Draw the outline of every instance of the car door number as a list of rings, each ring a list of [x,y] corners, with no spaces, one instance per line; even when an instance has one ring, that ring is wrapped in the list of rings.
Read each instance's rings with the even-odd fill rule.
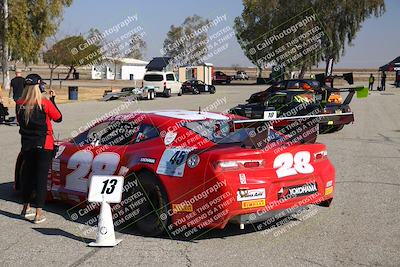
[[[276,119],[277,117],[277,112],[275,111],[264,111],[264,116],[263,114],[264,119]]]
[[[164,151],[164,152],[160,160],[159,164],[157,168],[157,173],[160,174],[169,175],[167,176],[183,177],[187,158],[192,148],[169,148]]]
[[[72,172],[66,175],[66,179],[65,188],[70,190],[82,192],[87,192],[88,184],[88,179],[84,178],[91,172],[88,177],[89,178],[94,175],[113,175],[116,171],[118,167],[120,160],[120,155],[116,153],[108,152],[104,152],[94,157],[92,151],[82,150],[73,154],[69,159],[67,164],[67,168],[73,170]]]
[[[298,174],[298,173],[305,174],[314,173],[314,168],[310,163],[311,157],[310,152],[306,151],[299,151],[294,156],[290,153],[283,153],[276,157],[273,164],[273,168],[276,169],[277,178],[281,178]]]

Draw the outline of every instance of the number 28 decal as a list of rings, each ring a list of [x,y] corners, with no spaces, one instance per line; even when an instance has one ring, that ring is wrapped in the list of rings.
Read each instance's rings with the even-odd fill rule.
[[[276,171],[278,178],[295,175],[299,173],[304,174],[314,173],[314,167],[310,164],[311,156],[308,151],[299,151],[294,156],[290,153],[285,153],[281,154],[275,158],[273,166],[274,169],[278,169]]]
[[[120,160],[119,154],[110,152],[104,152],[94,157],[93,153],[89,151],[82,150],[75,153],[70,157],[67,164],[67,168],[73,170],[73,171],[66,176],[66,181],[65,188],[68,189],[81,192],[87,192],[88,181],[85,177],[89,174],[89,178],[94,175],[113,175],[116,171],[118,167]]]

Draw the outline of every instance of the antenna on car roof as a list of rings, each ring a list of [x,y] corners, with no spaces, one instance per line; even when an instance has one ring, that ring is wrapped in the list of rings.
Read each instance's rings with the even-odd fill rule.
[[[199,114],[201,114],[201,107],[199,105]]]

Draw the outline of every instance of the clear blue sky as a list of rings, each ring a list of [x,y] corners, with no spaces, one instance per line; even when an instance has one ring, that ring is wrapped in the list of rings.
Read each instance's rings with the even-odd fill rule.
[[[140,25],[146,33],[145,39],[148,47],[145,58],[150,59],[154,56],[160,56],[160,49],[171,24],[180,25],[186,17],[195,14],[211,19],[226,14],[227,21],[218,25],[217,29],[221,29],[226,26],[232,26],[234,18],[240,15],[243,7],[241,0],[203,0],[199,1],[191,0],[149,0],[120,0],[116,1],[104,0],[74,0],[73,5],[65,10],[64,19],[61,23],[58,36],[84,34],[92,27],[97,28],[103,31],[118,23],[130,15],[138,15],[138,21],[131,24],[132,28]],[[347,47],[345,56],[341,58],[337,67],[377,67],[384,64],[400,55],[400,36],[398,27],[400,26],[400,0],[386,0],[386,12],[381,18],[371,18],[364,22],[362,30],[358,34],[351,47]],[[245,57],[234,36],[229,41],[229,48],[223,51],[218,55],[213,57],[208,61],[218,66],[230,66],[235,63],[244,66],[252,66],[251,62]]]

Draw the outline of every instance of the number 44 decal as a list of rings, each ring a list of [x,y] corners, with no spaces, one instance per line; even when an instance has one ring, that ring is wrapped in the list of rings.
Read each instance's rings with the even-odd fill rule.
[[[314,173],[314,167],[310,164],[311,156],[308,151],[299,151],[294,156],[290,153],[283,153],[276,157],[274,161],[273,168],[277,169],[276,171],[278,178],[295,175],[299,173],[304,174]]]

